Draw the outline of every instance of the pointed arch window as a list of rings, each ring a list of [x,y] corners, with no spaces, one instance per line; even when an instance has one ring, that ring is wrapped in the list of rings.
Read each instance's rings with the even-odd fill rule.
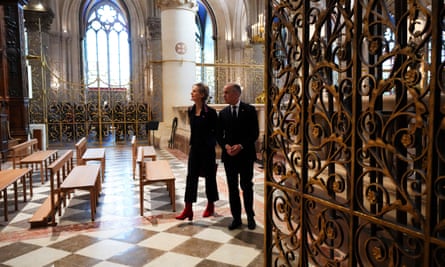
[[[129,32],[128,20],[120,7],[114,1],[106,0],[104,1],[95,1],[91,8],[87,9],[86,16],[84,45],[84,72],[85,80],[89,89],[106,89],[112,91],[120,91],[129,89],[130,79],[130,55]]]
[[[209,87],[209,103],[215,103],[215,88],[216,84],[215,79],[215,66],[214,68],[215,59],[214,61],[215,55],[215,43],[213,39],[214,33],[212,19],[209,13],[206,8],[202,3],[198,1],[198,11],[196,16],[195,31],[195,38],[196,60],[197,65],[196,72],[196,81],[200,81],[206,83]]]

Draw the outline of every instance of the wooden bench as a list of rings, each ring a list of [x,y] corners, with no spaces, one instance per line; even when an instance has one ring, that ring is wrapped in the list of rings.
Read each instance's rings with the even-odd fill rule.
[[[9,169],[0,171],[0,190],[3,194],[4,202],[4,215],[5,221],[8,221],[8,203],[7,189],[10,185],[14,185],[14,192],[15,210],[18,211],[18,197],[17,182],[20,178],[22,180],[23,188],[23,192],[24,202],[26,202],[26,178],[27,176],[32,183],[32,168],[18,168],[16,169]]]
[[[101,173],[102,181],[104,181],[105,165],[106,160],[105,159],[105,149],[103,148],[87,148],[87,141],[86,137],[82,137],[75,145],[76,149],[76,155],[77,165],[85,165],[87,161],[100,161],[101,167]]]
[[[153,146],[138,146],[137,143],[136,136],[133,136],[131,140],[132,150],[132,161],[133,175],[133,179],[135,179],[136,169],[137,163],[138,153],[142,153],[141,155],[145,158],[149,158],[152,160],[156,160],[156,152]]]
[[[140,174],[139,172],[140,202],[140,215],[143,216],[144,210],[144,186],[147,185],[157,183],[166,183],[170,198],[172,206],[173,212],[175,211],[175,177],[169,164],[167,160],[144,161],[141,156],[138,160]]]
[[[58,155],[58,151],[56,150],[48,150],[44,151],[40,151],[34,152],[32,154],[25,157],[20,160],[20,166],[24,165],[28,166],[30,163],[32,167],[35,164],[39,164],[40,168],[41,183],[43,184],[47,179],[48,181],[48,163],[52,162],[56,159]]]
[[[62,201],[65,199],[65,195],[62,195],[60,188],[61,184],[65,179],[74,167],[73,162],[73,151],[69,150],[49,165],[48,169],[50,173],[50,192],[47,198],[33,215],[29,221],[31,228],[41,226],[47,226],[49,222],[54,226],[56,225],[55,216],[56,211],[59,210],[59,217],[61,214],[61,209],[60,209]]]
[[[81,190],[86,190],[90,192],[91,221],[94,221],[96,212],[96,207],[101,189],[100,166],[96,165],[83,165],[74,167],[65,179],[61,185],[60,188],[61,193],[66,193],[76,189]]]
[[[14,170],[20,164],[20,160],[32,154],[33,152],[38,151],[37,148],[38,140],[36,139],[33,139],[26,141],[11,147],[11,156]]]

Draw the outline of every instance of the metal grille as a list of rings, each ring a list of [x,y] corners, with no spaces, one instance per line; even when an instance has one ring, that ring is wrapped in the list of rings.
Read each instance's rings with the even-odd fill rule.
[[[266,266],[445,266],[445,50],[444,46],[445,18],[444,1],[322,0],[274,0],[267,3],[266,70],[267,104],[265,165],[266,231]]]
[[[159,109],[159,104],[144,103],[128,100],[129,98],[141,101],[145,99],[142,93],[128,95],[131,90],[118,90],[111,88],[94,88],[85,89],[87,85],[78,85],[59,79],[62,84],[63,89],[57,89],[49,88],[40,91],[40,86],[46,88],[45,83],[55,77],[52,71],[46,67],[39,67],[35,61],[36,69],[45,75],[41,76],[36,75],[34,81],[37,85],[33,91],[33,97],[30,102],[30,123],[45,123],[47,131],[48,144],[55,146],[71,145],[83,137],[87,137],[89,142],[96,145],[114,145],[120,143],[129,143],[133,135],[137,136],[138,140],[148,140],[149,134],[147,124],[153,120],[158,120],[160,114],[153,112]],[[42,76],[46,78],[41,80]]]
[[[84,136],[88,137],[89,142],[97,144],[106,144],[113,145],[117,143],[128,143],[135,134],[140,140],[147,140],[149,118],[146,104],[142,104],[119,102],[112,105],[108,104],[100,108],[95,102],[86,104],[58,103],[49,105],[48,124],[48,137],[49,143],[53,145],[72,144]]]

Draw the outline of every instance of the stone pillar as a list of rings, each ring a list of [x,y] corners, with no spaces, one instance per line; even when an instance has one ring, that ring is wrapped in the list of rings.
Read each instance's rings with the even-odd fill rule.
[[[195,18],[198,6],[196,0],[159,0],[158,4],[161,9],[162,45],[162,90],[163,94],[162,109],[162,123],[160,128],[161,146],[166,146],[170,135],[172,121],[174,117],[173,106],[187,105],[191,105],[190,96],[191,87],[196,81],[195,31]]]
[[[8,72],[8,89],[6,101],[6,107],[8,115],[10,133],[12,137],[25,141],[28,137],[29,129],[28,98],[28,84],[25,55],[25,43],[23,6],[27,4],[28,0],[2,0],[1,4],[4,10],[6,33]]]
[[[148,84],[146,84],[147,90],[147,99],[151,115],[150,119],[160,121],[162,120],[162,64],[161,66],[162,58],[162,54],[158,51],[162,51],[161,36],[161,21],[160,17],[151,17],[147,19],[147,23],[149,34],[149,41],[148,58],[151,60],[146,69],[147,73],[147,80]]]

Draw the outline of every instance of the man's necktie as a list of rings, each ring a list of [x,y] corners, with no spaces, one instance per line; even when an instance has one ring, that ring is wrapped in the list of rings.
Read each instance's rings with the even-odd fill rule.
[[[232,118],[235,119],[237,118],[236,106],[234,105],[232,105]]]

